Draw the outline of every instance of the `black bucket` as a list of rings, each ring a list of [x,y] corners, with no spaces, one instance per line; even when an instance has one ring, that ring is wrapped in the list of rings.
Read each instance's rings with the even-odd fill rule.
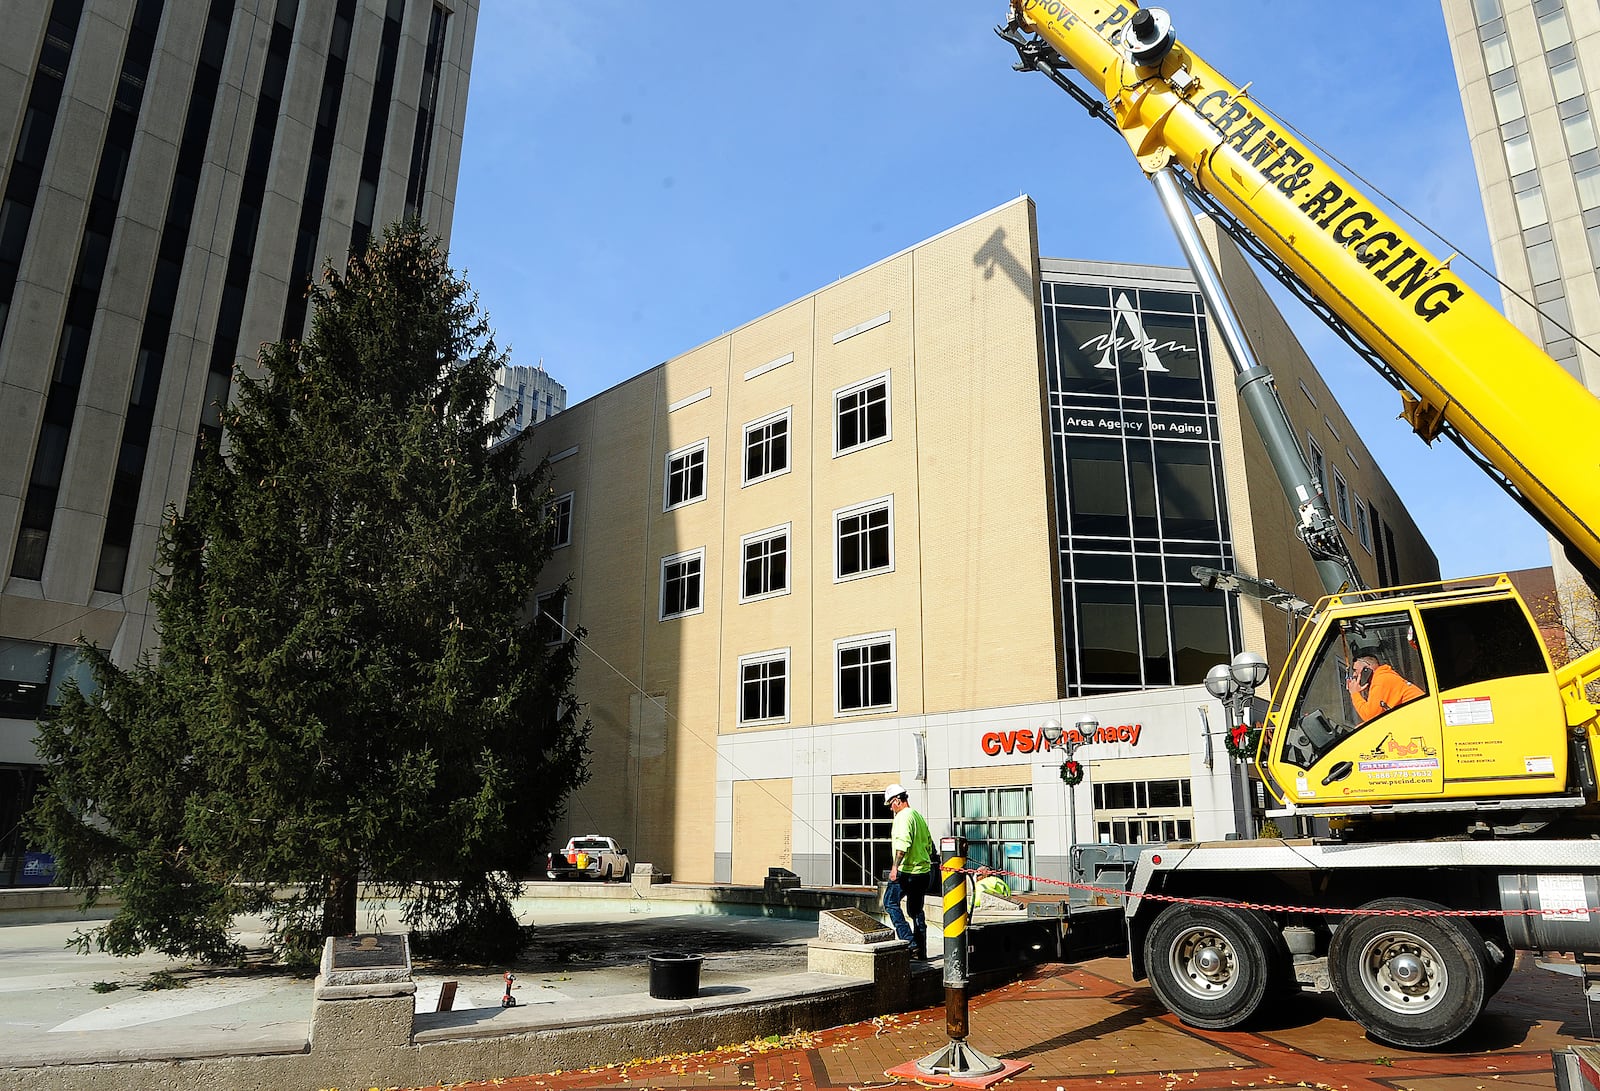
[[[684,999],[697,997],[699,990],[699,977],[703,960],[701,956],[677,952],[657,952],[649,955],[649,996],[658,999]]]

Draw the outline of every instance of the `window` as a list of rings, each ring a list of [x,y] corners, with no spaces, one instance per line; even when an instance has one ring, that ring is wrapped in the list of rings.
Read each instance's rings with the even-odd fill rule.
[[[1358,539],[1363,547],[1370,553],[1373,550],[1366,505],[1357,497],[1354,501],[1354,506],[1356,518],[1356,527]]]
[[[1574,159],[1575,179],[1581,206],[1587,211],[1600,206],[1600,164],[1599,157],[1585,155]]]
[[[834,512],[836,532],[835,580],[839,581],[863,577],[893,570],[892,497],[888,497]]]
[[[1154,445],[1156,479],[1163,532],[1166,538],[1215,538],[1218,533],[1217,495],[1209,445],[1191,443],[1161,442]]]
[[[548,526],[551,548],[559,548],[571,545],[573,499],[574,494],[569,492],[556,498],[549,503],[547,510]]]
[[[46,702],[49,707],[60,706],[66,684],[70,681],[75,683],[80,693],[86,696],[92,696],[98,691],[90,660],[75,646],[58,646],[55,650],[48,695]]]
[[[1505,138],[1504,147],[1509,175],[1514,177],[1536,169],[1537,165],[1532,148],[1531,133],[1524,131]]]
[[[1573,58],[1551,66],[1549,72],[1556,102],[1560,103],[1570,99],[1581,97],[1584,92],[1583,82],[1577,60]]]
[[[667,557],[662,560],[661,621],[701,612],[703,608],[703,578],[704,548]]]
[[[1366,615],[1344,628],[1329,626],[1286,726],[1282,754],[1285,762],[1308,771],[1362,725],[1361,714],[1353,704],[1347,682],[1352,673],[1354,660],[1368,653],[1425,693],[1428,683],[1420,651],[1412,644],[1413,624],[1408,613]],[[1438,717],[1437,711],[1423,711],[1426,705],[1407,710],[1409,700],[1401,699],[1378,715],[1396,715],[1404,725],[1418,715]],[[1377,650],[1366,652],[1355,642],[1359,637]],[[1410,739],[1410,732],[1396,727],[1399,739]]]
[[[1560,274],[1559,263],[1553,240],[1546,240],[1527,247],[1526,252],[1530,273],[1530,280],[1533,285],[1538,286],[1559,280]]]
[[[547,646],[561,644],[567,637],[566,616],[567,594],[565,589],[559,589],[537,596],[536,605],[538,612],[537,628]]]
[[[1331,494],[1331,490],[1329,484],[1325,459],[1321,449],[1314,440],[1308,437],[1308,447],[1312,472],[1325,497]]]
[[[789,466],[790,409],[785,409],[781,413],[747,425],[744,434],[744,483],[749,484],[788,472]]]
[[[1563,10],[1558,7],[1539,16],[1538,21],[1541,38],[1546,51],[1556,49],[1572,41],[1571,32]]]
[[[834,794],[833,799],[833,880],[835,885],[870,887],[875,885],[880,875],[885,875],[893,863],[891,840],[893,818],[877,791]]]
[[[1187,841],[1193,837],[1193,807],[1189,780],[1162,780],[1094,783],[1094,800],[1097,840],[1102,843],[1129,844],[1158,844]]]
[[[835,392],[835,454],[842,454],[886,441],[890,438],[889,407],[889,376],[884,374]]]
[[[841,639],[835,642],[836,678],[836,712],[841,715],[859,712],[879,712],[894,711],[896,707],[894,668],[895,636],[890,632]]]
[[[1562,119],[1562,129],[1569,154],[1576,155],[1597,147],[1596,137],[1590,114],[1586,110]]]
[[[1491,75],[1510,68],[1514,65],[1507,35],[1502,33],[1482,43],[1486,72]]]
[[[1018,786],[954,790],[952,794],[952,811],[958,833],[968,841],[967,866],[990,866],[1017,874],[1008,878],[1017,892],[1032,889],[1025,877],[1034,873],[1034,850],[1031,787]]]
[[[1536,185],[1529,189],[1514,193],[1513,198],[1520,224],[1524,230],[1540,226],[1549,223],[1548,211],[1542,195],[1542,188]]]
[[[788,578],[790,525],[786,525],[756,532],[741,539],[742,568],[741,575],[741,603],[787,593],[789,589]]]
[[[1192,807],[1191,782],[1183,779],[1114,782],[1098,782],[1093,784],[1094,804],[1097,810],[1146,810],[1158,808]]]
[[[1350,492],[1344,479],[1337,470],[1334,470],[1336,509],[1339,519],[1348,527],[1353,527],[1352,515],[1350,504]]]
[[[1099,584],[1080,584],[1077,590],[1077,646],[1082,682],[1099,687],[1136,688],[1141,685],[1141,647],[1138,614],[1133,587]]]
[[[790,651],[787,648],[739,657],[740,692],[739,699],[739,723],[744,724],[787,721],[788,717],[788,682]]]
[[[78,647],[0,638],[0,717],[32,719],[42,715],[46,707],[54,707],[60,703],[64,686],[69,680],[76,682],[81,693],[91,697],[97,688],[88,662],[81,656]]]
[[[1422,618],[1441,692],[1466,686],[1481,685],[1502,678],[1544,673],[1548,669],[1542,647],[1523,611],[1513,599],[1503,599],[1486,602],[1475,602],[1437,607],[1423,611]]]
[[[0,715],[31,720],[42,713],[48,688],[53,645],[16,640],[2,640],[0,644]]]
[[[702,440],[693,445],[668,453],[666,464],[665,496],[664,511],[703,499],[706,494],[706,458],[708,441]]]
[[[1129,471],[1122,444],[1119,440],[1071,436],[1064,456],[1066,464],[1066,496],[1060,500],[1069,515],[1072,532],[1081,535],[1105,535],[1125,538],[1129,536]],[[1153,470],[1147,459],[1135,466],[1134,473],[1141,515],[1153,514],[1155,508]]]
[[[1525,110],[1518,86],[1513,83],[1492,91],[1492,99],[1499,123],[1503,125],[1525,117]]]

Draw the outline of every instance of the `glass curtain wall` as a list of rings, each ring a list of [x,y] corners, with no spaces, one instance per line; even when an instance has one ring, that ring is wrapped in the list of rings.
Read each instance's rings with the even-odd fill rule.
[[[1236,614],[1226,596],[1197,587],[1192,567],[1232,568],[1233,552],[1227,519],[1213,382],[1206,342],[1206,322],[1199,296],[1192,292],[1046,281],[1043,288],[1054,480],[1063,585],[1063,628],[1068,694],[1077,695],[1202,682],[1210,666],[1229,659],[1238,645]]]

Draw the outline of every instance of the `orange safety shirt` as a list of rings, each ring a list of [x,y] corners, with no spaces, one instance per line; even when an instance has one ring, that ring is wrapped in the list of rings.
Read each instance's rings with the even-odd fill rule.
[[[1352,688],[1350,692],[1355,711],[1364,723],[1389,710],[1423,695],[1422,690],[1401,676],[1386,664],[1379,664],[1374,670],[1366,687]]]

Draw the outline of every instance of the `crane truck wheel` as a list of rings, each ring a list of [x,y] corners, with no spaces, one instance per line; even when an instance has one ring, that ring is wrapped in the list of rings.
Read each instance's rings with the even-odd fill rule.
[[[1163,1004],[1186,1024],[1204,1029],[1229,1030],[1250,1020],[1275,991],[1287,965],[1280,940],[1268,922],[1253,911],[1220,906],[1173,904],[1159,912],[1144,940],[1145,966],[1153,989]]]
[[[1478,1018],[1490,993],[1491,961],[1484,940],[1468,922],[1448,916],[1377,915],[1352,917],[1335,930],[1329,949],[1329,966],[1336,995],[1348,1012],[1378,1041],[1405,1048],[1423,1049],[1442,1045],[1463,1035]],[[1368,910],[1401,910],[1413,915],[1446,909],[1437,903],[1407,898],[1379,899],[1361,907]]]

